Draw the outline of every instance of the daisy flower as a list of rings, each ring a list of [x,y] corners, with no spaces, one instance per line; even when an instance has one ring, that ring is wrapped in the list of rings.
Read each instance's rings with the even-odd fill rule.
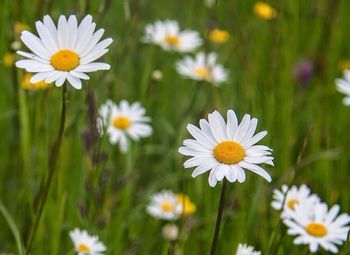
[[[311,194],[310,189],[305,185],[301,185],[300,187],[292,186],[289,190],[287,185],[283,185],[280,191],[278,188],[273,191],[273,200],[271,206],[276,210],[282,210],[281,217],[284,218],[290,218],[294,211],[296,205],[303,204],[303,207],[311,208],[307,210],[310,214],[313,210],[312,209],[316,204],[320,202],[320,198],[315,194]]]
[[[254,251],[254,247],[250,246],[249,246],[246,244],[239,244],[238,249],[237,247],[236,255],[259,255],[262,253],[259,251]]]
[[[103,255],[106,250],[106,248],[104,244],[100,241],[99,240],[97,236],[90,236],[87,232],[87,231],[76,228],[72,232],[71,230],[69,234],[73,242],[75,251],[76,251],[78,255]]]
[[[344,78],[342,79],[336,79],[336,86],[338,91],[344,94],[345,94],[345,98],[343,100],[344,105],[350,105],[350,70],[345,70],[344,73]]]
[[[222,181],[225,177],[229,182],[233,182],[237,181],[241,183],[245,181],[246,177],[244,169],[249,170],[261,176],[270,182],[272,177],[262,168],[257,164],[265,163],[273,166],[273,158],[271,155],[271,149],[266,146],[260,145],[254,145],[258,142],[268,133],[264,131],[254,135],[257,125],[258,120],[246,114],[239,125],[236,115],[232,109],[227,112],[227,124],[220,114],[216,111],[208,115],[208,121],[202,118],[199,123],[200,128],[190,124],[186,128],[195,139],[188,139],[183,142],[184,146],[179,148],[179,153],[192,157],[184,162],[184,168],[190,168],[195,167],[191,177],[195,177],[210,170],[209,179],[209,186],[214,187],[218,181]]]
[[[92,20],[92,15],[87,15],[78,26],[76,15],[72,15],[67,19],[62,14],[59,18],[57,28],[49,15],[43,17],[43,22],[39,21],[36,22],[36,27],[39,37],[28,31],[23,31],[20,37],[22,41],[32,53],[21,51],[16,53],[26,58],[16,62],[16,66],[24,69],[28,72],[36,73],[30,80],[31,84],[41,81],[48,83],[55,82],[55,85],[59,87],[63,85],[66,80],[76,89],[82,89],[82,84],[81,79],[88,80],[89,76],[85,73],[101,70],[109,70],[110,66],[106,63],[94,62],[108,52],[107,48],[112,42],[111,38],[100,41],[105,29],[100,29],[94,33],[96,25]]]
[[[222,65],[217,64],[217,55],[214,53],[209,53],[207,56],[204,52],[200,52],[193,58],[187,55],[183,60],[177,61],[176,66],[178,73],[185,77],[196,80],[202,81],[206,81],[213,84],[217,86],[221,83],[226,81],[228,76],[227,72]]]
[[[193,51],[203,43],[197,31],[185,30],[181,31],[177,21],[169,20],[165,21],[157,21],[153,24],[150,24],[145,27],[145,34],[142,40],[143,42],[156,44],[168,51],[189,52]]]
[[[109,100],[99,108],[99,112],[100,118],[98,122],[99,127],[102,132],[105,127],[107,133],[109,136],[110,143],[113,144],[119,143],[119,148],[123,153],[127,152],[129,147],[129,143],[128,138],[135,140],[137,140],[141,137],[149,137],[152,133],[152,129],[149,125],[150,117],[145,116],[145,110],[138,101],[130,105],[126,100],[122,100],[119,105],[113,103],[113,102]]]
[[[303,244],[308,244],[311,252],[316,252],[320,246],[325,250],[334,253],[338,253],[338,249],[336,245],[340,245],[347,240],[349,230],[350,216],[347,214],[338,215],[340,209],[338,205],[334,205],[332,208],[328,209],[327,205],[323,203],[316,204],[313,209],[312,217],[309,217],[310,213],[306,212],[311,208],[305,207],[301,204],[296,206],[291,218],[285,219],[284,222],[288,227],[288,234],[297,236],[294,240],[294,244],[298,245]]]
[[[179,201],[177,195],[171,191],[166,190],[157,193],[152,196],[149,204],[146,209],[149,214],[154,217],[158,219],[167,220],[177,220],[181,211],[178,201]]]

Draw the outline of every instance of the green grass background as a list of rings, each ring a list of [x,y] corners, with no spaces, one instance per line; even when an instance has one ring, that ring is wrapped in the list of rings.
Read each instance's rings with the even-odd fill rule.
[[[166,244],[161,235],[162,222],[153,219],[144,212],[151,193],[166,189],[187,193],[198,206],[197,214],[177,222],[182,230],[178,245],[183,254],[208,254],[215,223],[220,187],[209,188],[206,175],[191,179],[191,171],[183,168],[183,158],[176,152],[183,139],[190,137],[185,128],[188,123],[196,123],[217,107],[224,114],[229,109],[234,109],[241,118],[244,113],[250,113],[259,119],[258,129],[270,132],[261,142],[274,149],[275,168],[267,167],[274,181],[270,184],[250,172],[244,184],[233,183],[228,186],[226,205],[217,254],[234,254],[239,242],[247,242],[267,254],[308,254],[306,247],[294,246],[292,240],[279,220],[279,214],[270,207],[272,189],[290,181],[297,168],[294,184],[306,183],[330,205],[339,203],[343,212],[350,211],[349,181],[350,137],[349,109],[342,105],[342,96],[335,89],[334,79],[341,75],[337,64],[350,56],[349,12],[350,4],[348,0],[330,0],[306,1],[298,0],[268,1],[278,10],[278,17],[272,21],[264,21],[255,17],[252,10],[255,1],[220,1],[211,9],[200,0],[164,1],[89,1],[1,0],[0,5],[0,55],[7,53],[14,38],[13,27],[15,21],[22,21],[34,28],[34,22],[48,13],[56,20],[61,15],[92,13],[99,27],[106,28],[105,36],[115,39],[104,59],[112,66],[111,70],[94,73],[81,91],[69,88],[67,124],[57,170],[32,250],[33,255],[66,254],[73,248],[67,232],[76,227],[83,228],[98,235],[108,248],[107,254],[166,254]],[[47,159],[58,130],[60,114],[61,89],[55,87],[43,92],[30,92],[23,90],[18,82],[23,74],[21,70],[1,65],[0,70],[0,200],[14,219],[22,238],[26,239],[35,216],[37,199],[47,173]],[[209,84],[200,84],[180,78],[173,65],[181,54],[165,52],[155,46],[140,43],[145,25],[159,19],[176,19],[182,27],[198,30],[206,41],[202,50],[218,52],[220,62],[229,70],[229,82],[214,91]],[[107,99],[140,101],[152,118],[153,136],[133,144],[128,155],[121,155],[117,147],[109,144],[106,138],[88,152],[84,147],[83,133],[90,127],[87,98],[88,93],[93,96],[97,107]],[[302,88],[293,77],[293,66],[300,58],[308,58],[314,63],[314,73],[308,87]],[[17,254],[15,242],[5,219],[0,216],[0,252]],[[205,37],[211,26],[227,29],[231,35],[230,41],[222,46],[213,45]],[[197,98],[190,112],[183,114],[190,102],[196,86],[200,86]],[[156,69],[163,71],[163,80],[153,81],[150,74]],[[98,150],[105,160],[96,165],[91,160]],[[346,243],[339,254],[350,254],[350,245]],[[215,104],[215,94],[219,95],[220,105]],[[306,140],[305,153],[300,153]],[[110,4],[104,11],[102,4]],[[299,154],[302,160],[296,165]]]

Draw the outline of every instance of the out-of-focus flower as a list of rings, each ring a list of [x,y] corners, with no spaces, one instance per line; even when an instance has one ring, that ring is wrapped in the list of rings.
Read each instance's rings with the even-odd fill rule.
[[[246,177],[244,169],[251,171],[259,175],[270,182],[272,177],[258,164],[264,163],[273,166],[273,158],[271,155],[271,149],[266,146],[260,145],[255,145],[267,134],[266,130],[254,135],[257,125],[258,119],[252,118],[246,113],[240,124],[233,110],[227,111],[227,124],[221,115],[216,111],[208,115],[208,121],[202,118],[199,123],[200,128],[190,124],[186,127],[194,139],[186,139],[183,143],[184,146],[179,148],[179,153],[192,157],[184,162],[184,168],[190,168],[195,167],[191,177],[195,177],[210,170],[209,179],[209,186],[214,187],[218,181],[222,181],[225,177],[229,182],[233,182],[237,181],[241,183],[245,181]]]
[[[158,81],[162,80],[163,76],[163,73],[159,70],[154,70],[152,73],[152,78],[157,81]]]
[[[162,234],[165,240],[172,241],[176,240],[178,238],[178,234],[179,230],[177,226],[177,225],[171,223],[163,226],[162,230]]]
[[[180,193],[179,193],[175,196],[177,196],[177,202],[182,205],[182,215],[187,215],[195,213],[197,209],[196,205],[193,203],[187,195]]]
[[[179,25],[177,21],[169,20],[164,21],[157,21],[153,24],[147,25],[145,29],[145,34],[142,41],[146,43],[152,43],[158,45],[164,49],[168,51],[189,52],[193,51],[197,48],[202,45],[202,40],[200,37],[198,32],[190,30],[186,30],[180,31]]]
[[[255,251],[254,248],[255,247],[249,246],[246,244],[239,244],[238,249],[237,247],[236,255],[259,255],[262,253],[259,251]]]
[[[151,200],[149,204],[146,209],[149,214],[154,217],[159,219],[168,220],[177,220],[180,216],[184,216],[192,214],[196,211],[196,205],[191,201],[187,195],[180,193],[177,194],[171,191],[165,190],[152,195]]]
[[[32,76],[34,76],[30,73],[25,73],[22,80],[22,84],[23,88],[27,89],[28,90],[44,90],[50,87],[52,85],[49,83],[44,82],[46,81],[40,81],[35,83],[31,83],[30,81]]]
[[[129,147],[129,143],[128,139],[129,137],[134,140],[137,140],[142,137],[149,137],[152,133],[152,129],[148,123],[150,121],[150,117],[145,116],[145,110],[138,101],[130,105],[126,100],[122,100],[119,105],[116,104],[109,100],[99,108],[99,113],[100,117],[98,120],[98,124],[102,135],[102,131],[106,128],[106,131],[109,136],[109,140],[111,144],[116,144],[117,142],[122,153],[126,153]]]
[[[18,22],[18,21],[14,23],[14,34],[16,38],[19,38],[21,34],[22,31],[27,30],[27,31],[30,30],[30,26],[25,23],[21,22]]]
[[[299,60],[294,66],[293,70],[293,74],[295,79],[300,85],[304,87],[307,86],[312,76],[313,72],[314,69],[313,64],[309,59],[301,59],[303,60]]]
[[[217,55],[214,53],[209,53],[207,56],[204,52],[200,52],[193,58],[187,55],[184,59],[177,61],[176,66],[178,73],[188,78],[196,80],[203,80],[213,84],[213,85],[218,86],[222,83],[226,81],[228,75],[226,69],[221,65],[217,64]]]
[[[254,6],[254,12],[256,16],[264,20],[271,20],[277,17],[277,12],[273,7],[268,4],[264,2],[257,2]]]
[[[5,53],[2,60],[3,60],[3,64],[7,67],[11,67],[13,65],[14,61],[15,61],[14,56],[12,53],[6,52],[8,53]]]
[[[343,100],[344,105],[350,105],[350,70],[345,70],[343,79],[336,79],[336,86],[338,91],[344,94],[345,94],[345,98]]]
[[[344,72],[346,70],[350,70],[350,59],[347,59],[340,61],[338,65],[340,71]]]
[[[209,38],[212,42],[217,43],[224,43],[228,41],[230,37],[230,35],[228,31],[218,29],[218,28],[214,29],[209,32]]]
[[[273,200],[271,204],[272,207],[277,210],[282,210],[281,217],[284,218],[290,218],[294,210],[296,205],[302,204],[304,208],[305,207],[310,208],[309,212],[311,213],[313,208],[316,204],[320,202],[319,196],[311,193],[310,188],[305,185],[301,185],[300,187],[292,186],[289,190],[287,185],[283,185],[280,191],[278,188],[273,191]]]
[[[77,228],[72,231],[69,234],[73,242],[75,251],[76,251],[78,255],[103,255],[106,250],[106,249],[105,245],[101,242],[97,236],[90,236],[87,232],[86,230],[81,230]]]
[[[22,44],[18,41],[15,41],[11,43],[11,49],[15,51],[19,50],[21,48]]]
[[[100,41],[105,29],[100,29],[94,33],[96,25],[92,20],[92,15],[87,15],[78,26],[76,15],[72,15],[67,19],[62,14],[59,18],[57,28],[49,15],[45,15],[43,21],[36,21],[36,27],[39,37],[27,31],[21,32],[21,40],[33,53],[18,51],[16,53],[26,58],[16,62],[16,66],[24,69],[28,72],[37,73],[29,80],[33,83],[44,81],[48,83],[55,82],[55,86],[61,87],[66,80],[76,89],[82,89],[82,84],[81,79],[88,80],[89,76],[85,73],[101,70],[110,70],[108,63],[94,62],[108,52],[107,47],[114,41],[110,38]]]
[[[308,244],[311,252],[317,252],[320,245],[325,250],[334,253],[338,253],[338,247],[335,245],[340,245],[347,240],[349,229],[350,218],[348,214],[344,214],[338,215],[340,208],[337,204],[329,209],[327,205],[323,203],[318,203],[312,209],[312,213],[309,212],[310,208],[308,207],[304,207],[303,204],[297,205],[292,213],[290,218],[285,219],[284,222],[288,227],[288,234],[297,236],[294,241],[295,245]]]

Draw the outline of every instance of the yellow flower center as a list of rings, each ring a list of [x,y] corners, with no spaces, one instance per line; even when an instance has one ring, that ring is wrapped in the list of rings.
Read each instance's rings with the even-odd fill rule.
[[[322,237],[326,235],[327,235],[328,232],[326,227],[322,224],[318,223],[309,223],[306,227],[306,229],[307,233],[315,237]]]
[[[197,75],[203,79],[209,80],[210,78],[210,74],[207,68],[201,67],[199,67],[195,69],[195,71],[196,75]]]
[[[272,7],[266,3],[262,2],[259,2],[254,5],[254,11],[256,15],[257,16],[262,19],[266,20],[270,20],[276,17],[277,15],[277,11]]]
[[[78,54],[70,50],[61,50],[52,55],[51,60],[51,64],[56,70],[63,71],[68,71],[72,70],[78,66],[80,60]]]
[[[80,244],[78,247],[78,251],[81,252],[86,253],[91,252],[91,249],[87,246],[83,244]]]
[[[209,35],[209,39],[213,42],[218,43],[224,43],[228,40],[230,36],[228,32],[224,30],[217,29],[213,29],[215,30],[210,31]]]
[[[131,123],[130,119],[124,116],[119,116],[121,117],[117,117],[113,119],[113,125],[115,128],[122,129],[126,129],[130,127]]]
[[[289,201],[288,199],[287,205],[290,209],[294,210],[295,206],[295,205],[299,204],[299,201],[295,199],[290,199]]]
[[[173,209],[173,205],[171,203],[167,202],[163,202],[161,206],[161,207],[164,212],[168,212],[168,213],[172,211]]]
[[[221,163],[231,165],[231,164],[235,164],[239,162],[243,159],[245,155],[245,151],[241,145],[233,141],[227,141],[219,143],[215,148],[214,151],[214,155],[215,159]]]
[[[165,37],[164,40],[167,43],[173,47],[178,47],[180,44],[180,40],[177,36],[173,36],[169,35]]]

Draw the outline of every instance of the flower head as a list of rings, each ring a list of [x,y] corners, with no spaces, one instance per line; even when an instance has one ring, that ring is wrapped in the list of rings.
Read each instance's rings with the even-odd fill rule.
[[[257,2],[254,6],[254,12],[256,16],[264,20],[270,20],[274,19],[277,15],[277,11],[271,6],[268,4],[264,2]]]
[[[164,225],[162,229],[162,234],[165,240],[173,241],[177,239],[178,238],[178,234],[179,230],[177,226],[178,225],[172,224],[174,223],[171,223]]]
[[[320,202],[320,198],[316,194],[312,194],[310,190],[306,185],[302,185],[299,187],[293,186],[289,189],[287,185],[283,185],[281,190],[275,189],[273,192],[273,200],[271,204],[272,207],[277,210],[282,210],[281,217],[284,218],[290,218],[294,211],[296,205],[302,204],[303,207],[312,209],[316,204]],[[313,210],[308,210],[309,214]]]
[[[105,29],[100,29],[94,33],[96,25],[92,20],[92,15],[87,15],[78,26],[76,15],[71,15],[68,19],[62,15],[59,18],[57,28],[49,15],[45,15],[43,21],[36,21],[36,27],[39,37],[28,31],[21,32],[21,40],[33,53],[18,51],[16,53],[26,58],[16,62],[16,66],[24,69],[28,72],[37,73],[31,78],[30,82],[35,83],[43,80],[47,83],[55,82],[55,86],[61,87],[66,80],[76,89],[82,89],[82,84],[81,79],[88,80],[89,76],[85,73],[101,70],[110,70],[108,63],[94,62],[108,52],[107,47],[114,41],[110,38],[100,41]]]
[[[97,236],[90,236],[87,232],[87,231],[76,228],[72,231],[69,234],[73,242],[75,251],[76,251],[78,255],[103,255],[106,250],[106,248],[104,244],[100,241],[99,240]]]
[[[184,155],[192,157],[183,163],[185,168],[190,168],[195,167],[191,177],[195,177],[210,170],[209,179],[209,186],[214,187],[218,181],[222,181],[225,177],[229,182],[233,182],[237,181],[241,183],[245,181],[246,177],[244,169],[246,169],[261,176],[268,181],[271,182],[271,176],[262,168],[257,164],[265,163],[273,166],[273,158],[271,155],[271,149],[266,146],[260,145],[256,145],[268,132],[263,131],[254,135],[258,121],[256,118],[252,118],[247,113],[243,118],[239,125],[236,115],[232,109],[227,112],[227,124],[221,115],[216,111],[208,115],[208,121],[202,118],[199,123],[200,128],[190,124],[186,128],[195,139],[188,139],[183,142],[184,146],[179,148],[179,152]]]
[[[13,65],[14,61],[14,55],[12,53],[6,52],[8,53],[5,53],[2,60],[3,60],[3,64],[7,67],[11,67]]]
[[[109,136],[110,143],[114,144],[119,143],[119,147],[122,152],[127,152],[129,145],[128,137],[134,140],[138,140],[141,137],[149,137],[152,133],[152,129],[149,125],[150,118],[144,115],[146,110],[141,106],[139,102],[136,102],[130,105],[126,100],[122,100],[119,105],[116,104],[109,100],[99,108],[99,114],[101,118],[98,120],[98,124],[102,132],[105,126],[106,131]]]
[[[350,70],[345,70],[343,79],[336,79],[336,86],[338,91],[344,94],[345,94],[345,98],[343,100],[344,105],[350,105]]]
[[[249,246],[246,244],[239,244],[238,249],[237,247],[236,255],[259,255],[262,253],[259,251],[254,251],[254,247],[250,246]]]
[[[25,73],[22,80],[22,84],[23,88],[24,88],[28,90],[44,90],[50,87],[50,83],[46,83],[45,81],[40,81],[35,83],[31,83],[30,80],[31,79],[33,75],[30,73]]]
[[[20,37],[22,31],[27,30],[27,31],[30,30],[30,26],[28,24],[21,22],[18,21],[14,23],[14,25],[13,29],[15,37],[18,38]]]
[[[178,72],[185,77],[196,80],[203,80],[218,86],[227,80],[227,72],[222,65],[217,64],[217,55],[214,53],[209,53],[207,56],[204,52],[199,52],[195,58],[188,56],[181,60],[176,63],[176,67]]]
[[[225,31],[226,30],[221,30],[217,28],[212,30],[209,33],[209,38],[212,42],[221,44],[227,42],[229,40],[230,36],[229,32]]]
[[[145,34],[143,40],[144,42],[149,43],[157,44],[165,50],[169,51],[188,52],[194,51],[197,48],[202,45],[202,41],[197,31],[185,30],[181,31],[177,21],[169,20],[165,21],[156,21],[155,23],[147,25],[145,29]]]
[[[171,191],[166,190],[157,193],[152,196],[149,204],[146,209],[149,214],[154,217],[159,219],[168,220],[175,220],[182,216],[188,215],[194,213],[196,210],[196,206],[192,202],[187,195],[180,193],[177,194]]]
[[[317,203],[312,209],[312,214],[309,213],[310,208],[302,205],[304,204],[297,205],[292,213],[290,218],[285,219],[284,222],[288,227],[288,234],[297,236],[294,240],[294,244],[298,245],[303,244],[308,244],[311,252],[316,252],[320,246],[325,250],[334,253],[338,253],[338,249],[336,245],[340,245],[347,240],[347,236],[349,231],[350,216],[347,214],[338,215],[340,209],[338,205],[334,205],[332,208],[328,209],[327,205],[323,203]]]

